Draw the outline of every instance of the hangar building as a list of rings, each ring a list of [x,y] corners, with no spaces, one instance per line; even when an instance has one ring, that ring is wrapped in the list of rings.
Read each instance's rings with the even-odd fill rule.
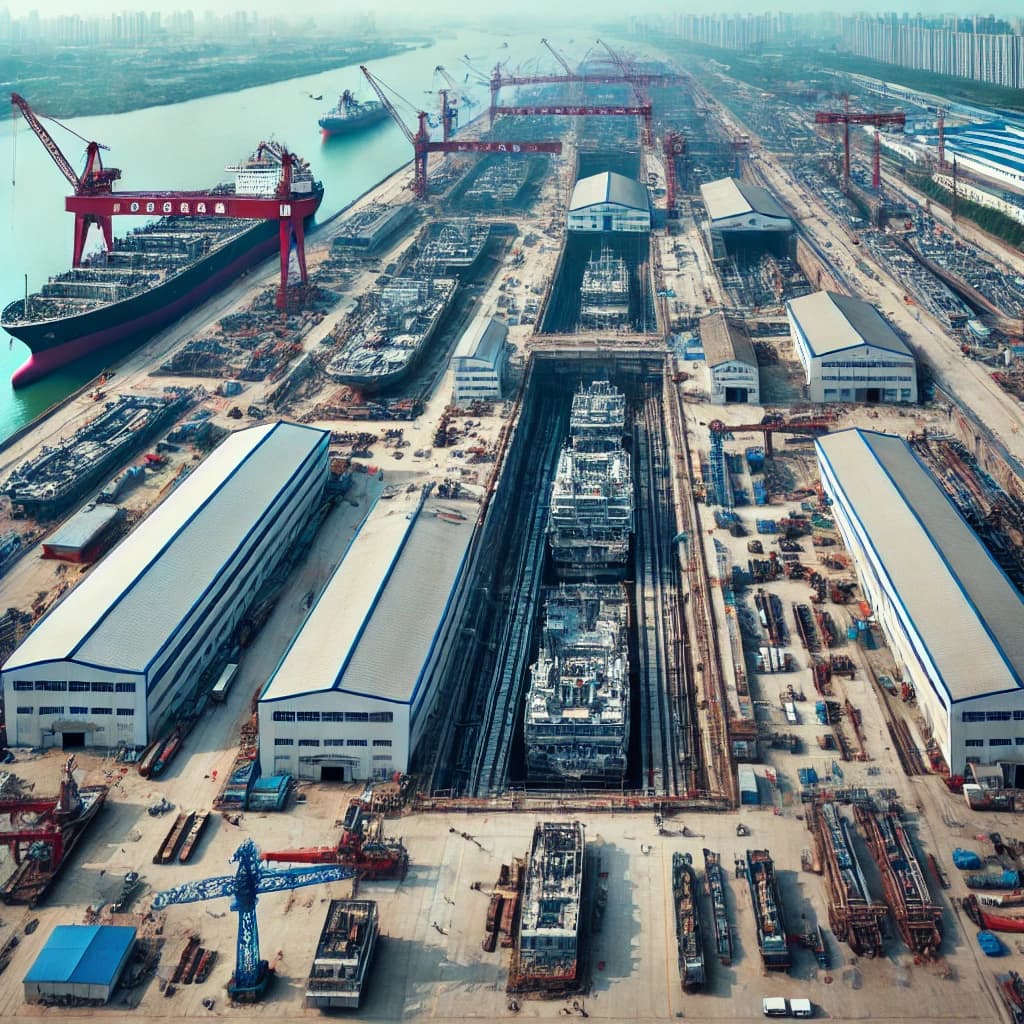
[[[646,187],[638,181],[614,172],[605,172],[577,180],[574,187],[569,206],[567,225],[569,232],[622,232],[645,233],[651,230],[650,202]]]
[[[195,685],[206,668],[221,655],[253,598],[320,502],[328,474],[328,431],[280,422],[233,432],[58,604],[40,620],[2,668],[8,742],[17,746],[143,746],[192,706]]]
[[[733,178],[724,178],[699,186],[707,214],[710,250],[715,260],[724,259],[735,253],[754,255],[770,252],[780,255],[788,255],[792,244],[794,225],[788,214],[768,190]]]
[[[481,313],[473,319],[461,337],[452,359],[454,374],[454,401],[456,405],[463,405],[476,400],[489,401],[502,399],[503,378],[508,356],[508,329],[504,321]]]
[[[892,435],[850,428],[815,440],[822,481],[841,533],[856,562],[860,583],[878,623],[883,627],[896,662],[915,687],[918,705],[952,773],[963,774],[969,758],[983,764],[1019,758],[1024,742],[1024,599],[905,440]]]
[[[108,1001],[130,959],[136,943],[136,928],[123,926],[57,925],[23,980],[26,1003],[77,1000],[99,1005]]]
[[[700,319],[700,338],[705,357],[708,392],[712,403],[721,404],[730,402],[759,404],[759,374],[755,350],[743,323],[727,318],[723,312],[714,312]]]
[[[832,292],[820,291],[787,301],[786,310],[798,356],[804,369],[807,397],[813,402],[862,402],[917,403],[917,374],[914,353],[873,305],[862,300]]]
[[[441,679],[455,646],[450,640],[469,588],[463,585],[478,505],[433,497],[420,492],[377,501],[263,691],[258,706],[261,772],[264,776],[287,774],[314,781],[349,781],[390,777],[395,771],[405,773],[420,740],[429,729]]]

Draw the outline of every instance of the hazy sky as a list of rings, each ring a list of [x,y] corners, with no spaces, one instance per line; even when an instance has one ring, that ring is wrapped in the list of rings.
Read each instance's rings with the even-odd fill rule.
[[[514,9],[516,15],[525,14],[551,20],[555,24],[565,24],[571,20],[621,19],[628,14],[683,12],[747,12],[773,10],[800,12],[818,12],[824,10],[904,11],[934,15],[946,13],[1022,16],[1024,7],[1018,0],[916,0],[911,5],[895,0],[859,0],[849,7],[836,0],[785,0],[759,3],[754,0],[719,0],[711,6],[704,0],[667,3],[663,0],[634,0],[624,5],[621,0],[570,0],[563,4],[552,4],[551,0],[516,0],[513,8],[505,8],[505,17]],[[417,21],[450,17],[467,27],[485,20],[479,13],[481,8],[460,0],[376,0],[372,3],[340,3],[336,0],[303,0],[295,5],[283,4],[278,0],[216,0],[194,2],[170,0],[90,0],[86,3],[69,0],[0,0],[0,9],[7,7],[16,17],[36,8],[43,15],[75,13],[87,17],[128,10],[153,10],[170,11],[191,8],[199,12],[207,10],[224,13],[240,10],[254,11],[262,16],[282,16],[293,19],[305,16],[329,18],[354,14],[362,10],[373,10],[384,20],[407,12],[417,16]],[[471,9],[475,16],[466,16]]]

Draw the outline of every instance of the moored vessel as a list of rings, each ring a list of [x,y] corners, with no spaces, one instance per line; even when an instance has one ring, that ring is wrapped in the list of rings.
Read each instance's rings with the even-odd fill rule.
[[[674,852],[672,860],[672,883],[676,922],[678,966],[682,986],[685,992],[695,991],[704,985],[706,978],[700,912],[695,872],[692,866],[692,857],[689,853]]]
[[[337,104],[319,118],[318,123],[324,138],[341,135],[347,135],[388,118],[387,109],[378,101],[358,101],[350,90],[346,89],[339,97]]]
[[[791,963],[784,913],[780,897],[772,859],[768,850],[746,850],[746,873],[755,919],[759,951],[766,969],[787,971]]]
[[[727,912],[724,877],[721,866],[719,853],[705,848],[703,852],[706,884],[712,903],[715,950],[721,964],[727,966],[732,963],[732,941]]]

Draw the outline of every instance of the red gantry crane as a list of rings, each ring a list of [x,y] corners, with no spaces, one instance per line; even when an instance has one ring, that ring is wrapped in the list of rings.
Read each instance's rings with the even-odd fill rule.
[[[74,194],[65,198],[65,209],[75,214],[75,224],[72,266],[80,267],[89,229],[93,224],[100,228],[108,252],[113,248],[112,217],[117,216],[176,216],[278,220],[280,248],[280,287],[277,298],[278,308],[286,306],[289,255],[294,241],[302,285],[308,282],[304,248],[304,222],[316,212],[322,195],[322,186],[313,180],[304,161],[277,142],[261,142],[247,169],[279,168],[278,183],[272,194],[244,194],[216,191],[113,191],[113,183],[122,177],[120,169],[103,167],[100,151],[109,148],[97,142],[87,142],[86,168],[79,176],[25,99],[14,92],[11,99],[42,143],[61,172],[73,187]]]
[[[406,124],[387,95],[383,83],[369,72],[365,66],[361,66],[361,70],[381,102],[412,145],[414,152],[414,175],[413,190],[417,198],[426,199],[428,194],[427,161],[430,153],[485,153],[530,154],[542,153],[561,154],[562,142],[527,142],[476,140],[454,140],[432,141],[430,137],[429,118],[427,112],[417,111],[418,126],[415,134]]]
[[[872,184],[876,191],[880,186],[880,142],[877,130],[882,127],[897,126],[902,130],[906,123],[906,114],[902,112],[859,112],[849,111],[848,104],[844,110],[820,111],[815,112],[815,123],[821,125],[831,125],[842,124],[844,131],[843,137],[844,153],[843,178],[843,192],[848,191],[850,176],[850,138],[849,129],[851,124],[874,126],[876,130],[874,151]]]

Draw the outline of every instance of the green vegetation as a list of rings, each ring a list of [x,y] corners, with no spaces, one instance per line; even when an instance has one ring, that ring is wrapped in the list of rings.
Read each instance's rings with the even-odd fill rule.
[[[997,210],[959,197],[957,205],[958,217],[971,221],[982,229],[1018,249],[1024,248],[1024,225]],[[909,184],[946,209],[952,209],[952,194],[926,175],[908,175],[907,179]]]
[[[365,42],[328,38],[245,42],[241,44],[195,43],[133,49],[66,47],[0,54],[0,77],[11,90],[22,93],[35,109],[49,116],[65,118],[116,113],[184,101],[310,75],[395,54],[410,48],[408,44],[385,41]]]

